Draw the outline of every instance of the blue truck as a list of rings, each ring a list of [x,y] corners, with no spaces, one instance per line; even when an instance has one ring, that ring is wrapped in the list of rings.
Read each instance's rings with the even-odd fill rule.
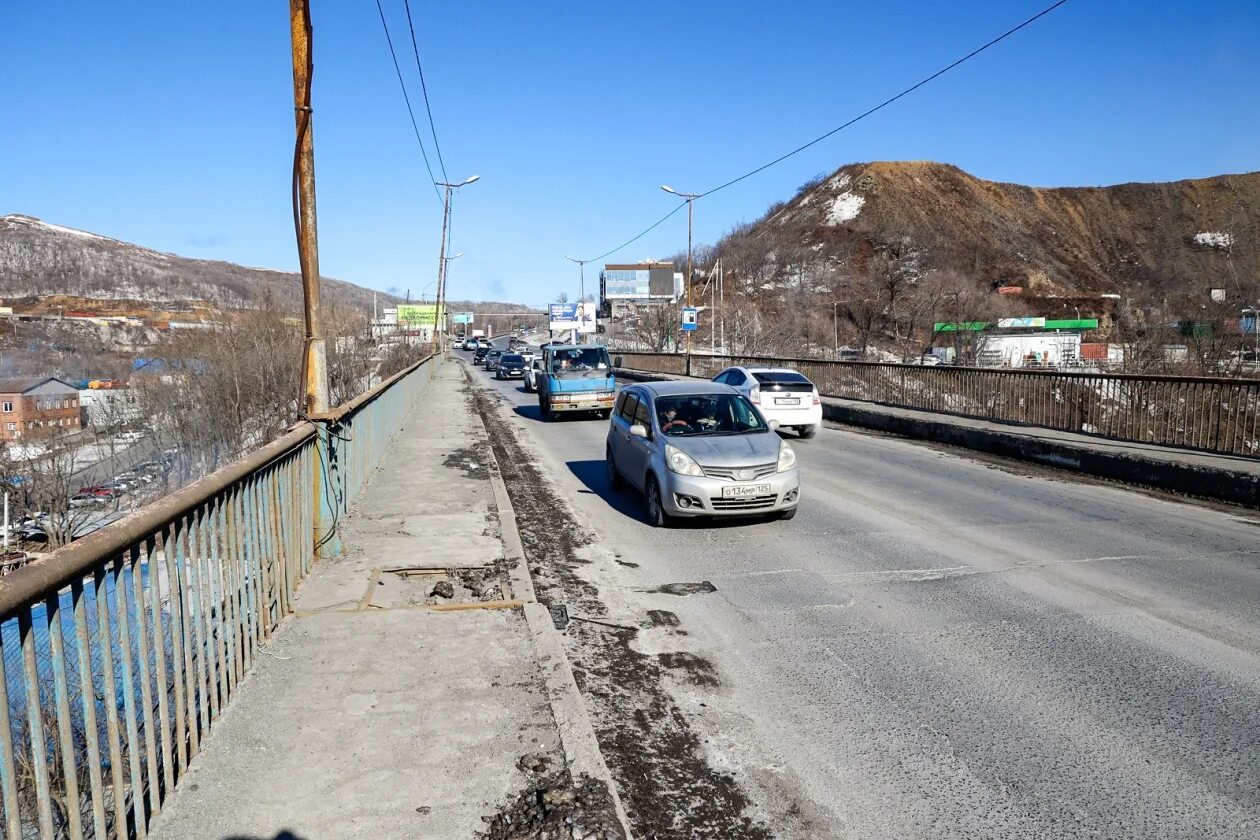
[[[544,420],[552,420],[561,414],[582,413],[607,419],[612,410],[616,385],[612,363],[607,348],[601,345],[578,345],[551,343],[541,347],[542,368],[535,376],[540,412]]]

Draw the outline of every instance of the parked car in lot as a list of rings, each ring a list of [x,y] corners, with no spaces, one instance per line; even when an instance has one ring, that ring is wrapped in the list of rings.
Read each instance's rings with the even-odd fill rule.
[[[794,518],[799,505],[800,486],[795,453],[788,442],[780,438],[748,398],[728,385],[702,382],[661,382],[637,384],[624,388],[618,396],[606,439],[606,466],[609,483],[615,488],[624,481],[644,492],[647,521],[657,527],[668,525],[673,517],[775,514],[782,519]]]
[[[504,355],[503,351],[496,349],[491,349],[483,356],[483,367],[485,371],[491,371],[496,369],[500,359]]]
[[[505,353],[500,358],[495,371],[495,377],[500,380],[510,378],[518,378],[523,377],[523,372],[527,365],[526,361],[521,354],[509,353]]]
[[[788,427],[793,429],[803,438],[812,438],[822,426],[822,408],[820,396],[812,382],[797,371],[781,368],[731,367],[714,376],[714,381],[733,387],[756,405],[767,421],[776,424],[779,428]]]

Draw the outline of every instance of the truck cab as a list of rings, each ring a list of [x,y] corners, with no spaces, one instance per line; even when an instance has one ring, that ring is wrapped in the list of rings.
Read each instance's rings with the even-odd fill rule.
[[[549,343],[541,348],[542,369],[536,372],[535,383],[538,394],[540,412],[544,420],[553,419],[561,414],[576,413],[608,418],[612,409],[616,385],[611,360],[606,347],[594,344],[580,345]]]

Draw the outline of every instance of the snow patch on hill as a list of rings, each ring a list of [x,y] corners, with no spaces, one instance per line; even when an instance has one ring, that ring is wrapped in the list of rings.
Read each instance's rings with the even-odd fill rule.
[[[1229,250],[1234,245],[1234,237],[1231,233],[1223,232],[1198,232],[1193,237],[1193,241],[1197,244],[1203,246],[1217,248],[1224,250]]]
[[[857,217],[865,203],[865,197],[847,191],[838,195],[832,202],[827,216],[826,223],[832,226],[838,225],[852,220]]]

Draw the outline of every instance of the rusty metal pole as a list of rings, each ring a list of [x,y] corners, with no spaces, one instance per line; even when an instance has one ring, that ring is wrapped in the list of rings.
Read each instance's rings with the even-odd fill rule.
[[[294,165],[296,225],[303,286],[305,330],[305,408],[308,416],[329,410],[329,394],[325,345],[320,323],[321,313],[315,187],[311,95],[312,60],[311,55],[311,26],[309,0],[290,0],[290,6],[295,113],[297,134]]]
[[[330,407],[326,351],[321,325],[321,312],[311,98],[313,68],[312,53],[312,31],[309,0],[290,0],[290,12],[296,134],[293,167],[293,209],[303,287],[305,333],[303,354],[305,411],[308,417],[327,412]],[[327,426],[317,423],[316,450],[323,446],[326,454],[317,459],[312,488],[312,542],[317,558],[340,555],[340,536],[336,533],[341,475],[340,454],[334,446],[334,437]]]

